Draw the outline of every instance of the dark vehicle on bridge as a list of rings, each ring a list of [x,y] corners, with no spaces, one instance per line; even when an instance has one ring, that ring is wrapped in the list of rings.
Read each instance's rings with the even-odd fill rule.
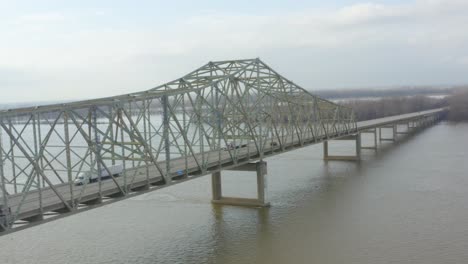
[[[225,148],[222,149],[226,151],[228,150],[237,149],[247,147],[247,144],[242,144],[238,145],[233,142],[231,142],[227,144]]]
[[[10,221],[11,213],[11,208],[5,208],[3,204],[2,206],[0,203],[0,230],[2,230],[4,226],[6,229],[6,227]]]

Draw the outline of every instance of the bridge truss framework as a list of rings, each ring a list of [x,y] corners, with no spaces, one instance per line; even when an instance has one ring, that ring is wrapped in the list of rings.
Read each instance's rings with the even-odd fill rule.
[[[357,130],[354,114],[352,110],[313,95],[304,89],[277,73],[259,59],[211,62],[179,79],[146,91],[118,96],[77,102],[0,111],[0,220],[0,230],[6,230],[23,221],[41,220],[48,211],[76,212],[85,203],[100,201],[109,194],[110,183],[120,196],[127,196],[138,188],[146,189],[155,184],[168,186],[175,179],[185,178],[195,175],[205,175],[220,169],[225,164],[262,160],[268,151],[283,152],[293,144],[300,145],[349,134]],[[84,173],[97,175],[97,182],[76,186],[75,179]],[[122,165],[124,169],[121,176],[103,180],[103,175],[110,175],[114,165]],[[61,205],[52,204],[57,198]]]

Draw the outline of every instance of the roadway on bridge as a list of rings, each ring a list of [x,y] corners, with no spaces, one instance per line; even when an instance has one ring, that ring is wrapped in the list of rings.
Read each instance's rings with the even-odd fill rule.
[[[416,112],[405,114],[375,119],[357,122],[357,127],[358,131],[379,127],[395,123],[396,122],[404,122],[409,121],[415,118],[436,114],[447,110],[444,108],[439,108],[437,109],[428,110],[424,111]]]

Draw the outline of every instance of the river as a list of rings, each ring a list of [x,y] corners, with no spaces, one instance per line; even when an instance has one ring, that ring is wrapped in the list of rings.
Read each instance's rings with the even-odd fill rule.
[[[363,162],[322,161],[322,145],[316,145],[273,157],[268,159],[268,198],[273,206],[263,209],[211,205],[210,176],[208,176],[92,210],[0,237],[0,263],[45,263],[52,264],[75,263],[328,263],[364,264],[393,263],[468,263],[468,125],[441,123],[397,143],[382,143],[377,154],[370,150],[363,150]],[[223,172],[223,190],[225,195],[253,196],[255,189],[253,173]],[[331,144],[332,151],[347,152],[352,146],[340,140]]]

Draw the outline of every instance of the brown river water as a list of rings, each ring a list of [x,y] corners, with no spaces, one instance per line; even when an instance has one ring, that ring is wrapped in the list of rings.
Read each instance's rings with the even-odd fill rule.
[[[74,263],[331,263],[362,264],[397,263],[468,263],[468,125],[441,123],[396,143],[380,143],[379,151],[363,150],[363,162],[323,161],[321,144],[294,151],[267,159],[268,167],[268,198],[272,206],[264,209],[211,205],[211,177],[204,177],[21,231],[0,237],[0,263],[46,263],[51,264]],[[225,195],[252,197],[256,190],[254,175],[247,172],[231,172],[223,172],[223,191]],[[354,147],[348,142],[338,141],[330,143],[330,154],[347,153]]]

